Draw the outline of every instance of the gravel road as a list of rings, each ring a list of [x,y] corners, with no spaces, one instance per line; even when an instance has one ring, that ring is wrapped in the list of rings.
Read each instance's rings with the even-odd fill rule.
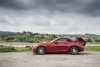
[[[54,54],[38,55],[33,55],[32,52],[18,52],[4,53],[0,53],[0,67],[100,67],[100,52],[86,51],[79,53],[79,55],[62,54]]]

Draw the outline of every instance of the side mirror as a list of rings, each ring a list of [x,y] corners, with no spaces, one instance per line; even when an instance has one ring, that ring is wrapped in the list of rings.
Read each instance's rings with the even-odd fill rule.
[[[53,42],[56,44],[57,44],[57,42]]]

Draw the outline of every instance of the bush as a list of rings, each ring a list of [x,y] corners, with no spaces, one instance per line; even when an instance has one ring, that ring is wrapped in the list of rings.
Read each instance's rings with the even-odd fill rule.
[[[32,49],[32,47],[31,46],[19,47],[12,47],[6,46],[2,46],[2,49],[1,47],[0,52],[25,52],[33,50]]]
[[[93,42],[91,38],[89,38],[85,41],[89,42]]]
[[[33,48],[30,46],[26,46],[24,47],[28,49],[26,50],[31,50]]]
[[[4,45],[0,45],[0,51],[1,49],[3,46]]]
[[[14,39],[14,37],[12,36],[7,36],[9,37],[5,37],[4,40],[10,42],[8,41],[13,41]]]
[[[25,48],[33,48],[30,46],[25,46]]]
[[[0,50],[0,52],[15,52],[17,50],[13,47],[3,46]]]

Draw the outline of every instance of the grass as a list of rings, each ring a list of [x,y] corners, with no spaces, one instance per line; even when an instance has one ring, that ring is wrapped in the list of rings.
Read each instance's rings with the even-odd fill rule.
[[[15,47],[17,53],[18,52],[28,52],[32,51],[32,48],[28,48],[22,47]]]
[[[100,51],[100,46],[85,46],[85,50],[88,51]]]
[[[87,44],[100,44],[100,42],[87,42]]]
[[[31,52],[32,50],[32,48],[30,47],[17,47],[13,48],[16,50],[12,50],[8,48],[6,47],[8,46],[4,46],[3,49],[0,49],[0,52]],[[85,46],[85,50],[88,51],[100,51],[100,46]]]
[[[0,48],[0,52],[27,52],[32,51],[32,47],[12,47],[6,46],[2,46],[2,48]]]
[[[15,47],[16,51],[14,52],[28,52],[32,51],[32,48],[19,47]],[[100,51],[100,46],[85,46],[85,50],[88,51]]]

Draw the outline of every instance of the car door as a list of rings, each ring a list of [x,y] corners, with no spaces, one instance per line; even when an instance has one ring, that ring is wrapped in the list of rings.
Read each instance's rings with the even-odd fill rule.
[[[67,38],[62,38],[58,40],[57,41],[57,51],[62,52],[63,51],[67,51],[68,46],[68,42]]]
[[[58,52],[67,51],[68,45],[67,46],[68,42],[67,38],[61,38],[57,40],[50,46],[51,51],[54,52]]]

